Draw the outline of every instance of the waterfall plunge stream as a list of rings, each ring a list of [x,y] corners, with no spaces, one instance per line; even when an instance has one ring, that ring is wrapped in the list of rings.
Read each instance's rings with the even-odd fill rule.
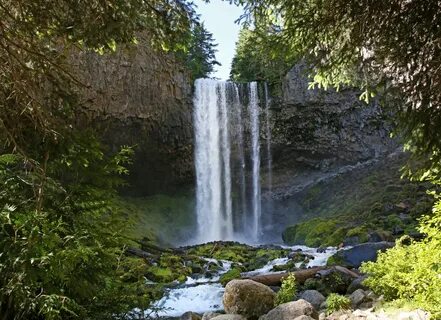
[[[262,230],[260,170],[260,114],[258,86],[255,81],[243,87],[231,82],[219,81],[211,79],[197,79],[195,85],[194,110],[196,185],[196,205],[198,229],[197,242],[204,242],[220,240],[235,240],[258,243]],[[265,87],[265,93],[266,113],[268,108],[268,93]],[[265,118],[267,122],[266,126],[267,136],[269,131],[269,118],[267,113]]]

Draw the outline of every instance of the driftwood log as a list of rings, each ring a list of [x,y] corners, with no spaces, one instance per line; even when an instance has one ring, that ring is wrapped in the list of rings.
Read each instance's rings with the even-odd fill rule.
[[[269,286],[280,286],[282,280],[288,276],[288,275],[293,273],[295,277],[297,283],[302,284],[308,279],[316,276],[316,274],[334,269],[347,274],[354,278],[358,277],[358,274],[346,268],[339,266],[334,267],[315,267],[307,269],[300,270],[292,272],[287,272],[275,274],[257,275],[258,276],[245,277],[245,279],[249,279]]]

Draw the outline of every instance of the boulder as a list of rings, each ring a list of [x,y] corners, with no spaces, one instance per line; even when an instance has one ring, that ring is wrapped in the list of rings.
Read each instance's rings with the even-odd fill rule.
[[[363,281],[368,277],[365,275],[359,277],[354,279],[349,286],[347,290],[347,294],[350,294],[359,289],[367,290],[368,289],[363,283]]]
[[[201,316],[198,314],[190,311],[185,313],[180,317],[180,320],[201,320]]]
[[[341,250],[332,256],[329,261],[335,262],[337,264],[353,268],[357,268],[360,267],[361,263],[367,261],[374,261],[377,259],[378,251],[384,251],[394,246],[394,243],[390,242],[378,242],[376,243],[365,243],[358,245],[346,250]]]
[[[315,319],[311,317],[306,315],[302,315],[302,316],[297,317],[293,320],[313,320]]]
[[[258,320],[290,320],[295,319],[302,316],[306,316],[310,317],[314,319],[318,319],[318,314],[312,305],[308,302],[302,299],[299,300],[282,304],[270,311],[264,316],[263,316]]]
[[[205,312],[202,317],[202,320],[210,320],[222,314],[219,313],[213,312]]]
[[[248,320],[244,316],[236,314],[226,314],[222,315],[219,315],[213,318],[210,319],[212,320]]]
[[[353,308],[357,308],[359,306],[363,303],[365,299],[367,294],[366,293],[363,289],[356,289],[349,297],[350,301],[351,300]]]
[[[232,280],[226,285],[223,300],[224,308],[226,313],[237,314],[243,315],[247,318],[257,318],[271,310],[274,306],[275,294],[273,290],[267,286],[251,280]]]
[[[300,294],[299,298],[304,300],[312,304],[315,309],[318,310],[320,309],[320,306],[326,299],[319,291],[315,290],[306,290]]]

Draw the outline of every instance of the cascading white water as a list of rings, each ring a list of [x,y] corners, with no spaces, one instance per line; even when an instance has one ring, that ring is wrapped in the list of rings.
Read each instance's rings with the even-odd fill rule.
[[[217,92],[217,86],[218,82],[210,79],[199,79],[195,83],[196,87],[194,99],[194,105],[195,109],[194,116],[195,140],[195,161],[197,182],[196,207],[197,212],[198,234],[199,240],[215,240],[223,238],[222,231],[223,222],[221,212],[221,165],[219,135],[219,118]]]
[[[224,207],[225,216],[223,236],[227,239],[232,239],[233,235],[233,221],[232,210],[231,187],[231,176],[230,157],[231,153],[229,133],[229,119],[227,107],[227,86],[226,82],[218,82],[218,102],[220,110],[221,119],[221,146],[223,175]]]
[[[259,105],[257,87],[257,83],[252,81],[249,85],[249,109],[251,129],[251,149],[252,171],[252,218],[253,216],[252,225],[252,236],[256,242],[259,238],[261,231],[261,201],[260,196],[261,192],[260,183],[260,152],[259,129]]]
[[[267,144],[266,142],[267,150],[267,171],[268,169],[267,185],[269,193],[271,194],[272,188],[272,164],[271,143],[271,137],[270,116],[270,105],[271,103],[269,95],[269,91],[267,83],[265,81],[264,85],[265,101],[265,106],[266,128],[266,132]]]
[[[233,83],[208,79],[198,79],[195,84],[194,111],[196,183],[196,203],[198,230],[197,242],[202,242],[220,240],[242,240],[247,239],[258,243],[261,232],[261,194],[260,177],[259,104],[257,82],[250,83],[248,87],[248,116],[245,120],[242,114],[243,109],[237,85]],[[248,121],[250,130],[251,190],[247,191],[245,164],[246,164],[244,128],[243,121]],[[239,201],[235,200],[235,207],[232,200],[234,180],[234,190],[239,190],[240,194]],[[233,158],[231,147],[235,147],[235,153]]]

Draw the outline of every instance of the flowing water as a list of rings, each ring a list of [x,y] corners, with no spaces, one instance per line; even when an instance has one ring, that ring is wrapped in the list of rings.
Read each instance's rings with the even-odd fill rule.
[[[196,242],[204,242],[222,240],[242,240],[246,239],[250,242],[258,243],[261,235],[261,195],[260,172],[260,108],[257,82],[252,82],[245,88],[246,97],[241,100],[239,86],[231,82],[219,81],[211,79],[199,79],[195,81],[194,114],[196,185],[196,205],[198,229]],[[233,193],[235,189],[240,196],[233,206]],[[250,163],[251,170],[247,172],[247,162]]]
[[[221,270],[211,278],[200,277],[188,278],[186,282],[175,288],[168,289],[163,298],[154,303],[153,308],[144,312],[147,314],[154,314],[158,317],[178,317],[187,311],[191,311],[199,313],[221,310],[223,309],[222,299],[224,291],[222,285],[218,283],[220,276],[230,270],[232,264],[227,261],[221,261],[220,263],[214,259],[206,259],[212,263],[217,263],[222,266]],[[300,250],[304,253],[315,257],[309,261],[306,267],[321,266],[326,264],[328,258],[337,252],[337,248],[327,248],[325,252],[317,252],[316,248],[311,248],[304,246],[292,246],[294,247],[282,246],[289,249],[293,252],[297,252]],[[279,273],[271,270],[274,266],[287,264],[289,257],[275,259],[268,262],[264,267],[242,274],[242,276],[253,276],[263,274]],[[159,311],[153,312],[154,309]]]

